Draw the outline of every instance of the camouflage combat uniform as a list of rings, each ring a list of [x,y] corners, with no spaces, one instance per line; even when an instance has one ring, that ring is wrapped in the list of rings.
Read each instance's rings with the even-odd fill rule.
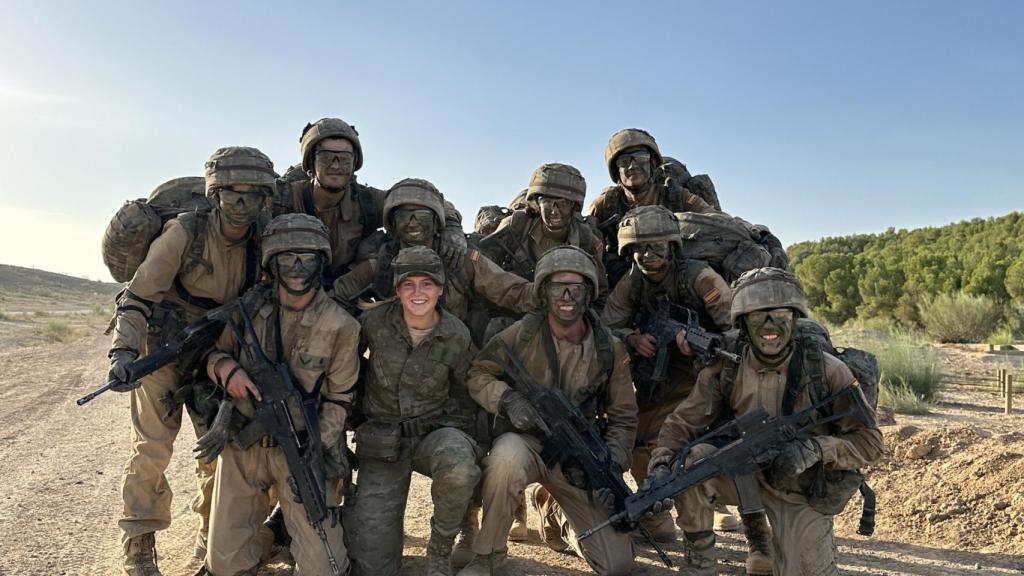
[[[396,575],[401,567],[403,544],[403,520],[413,470],[430,478],[433,509],[430,546],[440,547],[446,560],[480,475],[477,459],[479,447],[470,434],[476,408],[466,392],[466,371],[475,351],[467,329],[453,314],[442,310],[440,323],[421,339],[414,339],[403,319],[401,302],[395,301],[369,311],[361,319],[363,344],[370,350],[359,404],[366,421],[356,431],[356,451],[360,464],[356,493],[346,502],[346,522],[350,554],[358,575]],[[397,442],[391,455],[378,454],[371,445],[376,437],[391,437]]]
[[[142,355],[154,351],[189,323],[198,319],[207,311],[234,298],[258,278],[258,238],[253,224],[246,236],[238,240],[228,240],[221,231],[222,216],[219,207],[207,213],[187,213],[166,223],[161,234],[153,241],[144,260],[118,300],[111,352],[126,350]],[[194,381],[190,367],[173,363],[144,378],[141,386],[131,391],[132,448],[124,472],[121,488],[124,506],[119,523],[126,556],[138,554],[132,541],[170,526],[172,494],[165,475],[181,423],[181,407],[167,402],[183,386]],[[207,164],[206,188],[208,196],[212,196],[216,186],[235,184],[257,184],[270,187],[274,182],[273,164],[256,149],[233,147],[216,150]],[[197,494],[190,506],[201,518],[195,553],[199,559],[205,554],[215,466],[197,462]],[[201,244],[191,236],[197,233],[204,234],[201,257],[196,265],[183,268],[191,249]],[[200,435],[205,424],[194,417]]]

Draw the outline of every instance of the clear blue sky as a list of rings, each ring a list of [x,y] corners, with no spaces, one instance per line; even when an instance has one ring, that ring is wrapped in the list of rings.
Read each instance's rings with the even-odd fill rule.
[[[411,175],[432,180],[471,222],[480,204],[505,203],[525,185],[533,168],[547,161],[579,166],[588,181],[588,202],[609,183],[601,152],[610,134],[623,127],[641,127],[653,132],[664,152],[713,177],[727,211],[772,227],[786,244],[830,235],[924,226],[1024,209],[1024,2],[848,2],[807,0],[798,2],[401,2],[262,3],[258,2],[3,2],[0,9],[0,261],[108,279],[99,256],[99,238],[111,214],[127,198],[141,197],[167,178],[201,173],[203,160],[219,145],[252,145],[268,153],[281,170],[298,159],[298,136],[305,123],[327,115],[345,118],[361,132],[366,160],[359,178],[381,188]]]

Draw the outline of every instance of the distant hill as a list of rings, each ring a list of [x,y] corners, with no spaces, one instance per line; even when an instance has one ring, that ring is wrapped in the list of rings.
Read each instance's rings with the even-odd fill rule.
[[[816,316],[838,324],[851,319],[891,318],[905,325],[918,324],[917,304],[929,296],[961,292],[988,297],[1007,307],[1024,308],[1024,213],[1014,212],[1001,217],[964,221],[939,227],[910,230],[891,228],[882,234],[862,234],[798,243],[788,248],[793,268],[803,283]]]
[[[114,296],[124,287],[120,284],[96,281],[40,270],[8,265],[0,264],[0,310],[11,311],[38,309],[41,303],[49,306],[56,310],[69,310],[88,309],[112,303]]]

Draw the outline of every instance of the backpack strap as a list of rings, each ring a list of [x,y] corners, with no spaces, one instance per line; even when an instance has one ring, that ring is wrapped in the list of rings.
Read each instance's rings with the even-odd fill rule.
[[[353,198],[359,206],[360,210],[360,222],[363,232],[364,237],[383,226],[382,217],[382,207],[378,205],[376,196],[369,187],[360,184],[353,178],[351,189],[351,193]]]
[[[723,368],[719,375],[719,383],[724,411],[728,419],[732,419],[733,411],[729,403],[734,387],[739,365],[729,362],[723,362]],[[742,358],[745,339],[740,329],[734,329],[723,333],[724,346],[725,350],[738,355]],[[711,416],[713,407],[711,390],[707,390],[706,397],[705,415]],[[713,382],[709,380],[708,387],[713,386]]]
[[[186,232],[187,238],[186,246],[182,256],[182,260],[178,275],[186,275],[201,265],[209,273],[213,272],[212,265],[204,259],[204,255],[209,211],[196,211],[185,212],[177,217],[178,221]]]
[[[302,181],[301,199],[304,213],[308,215],[316,218],[318,217],[315,205],[313,191],[313,184],[311,179]]]
[[[794,346],[787,370],[787,374],[781,412],[783,416],[788,416],[792,414],[797,400],[807,384],[803,376],[805,371],[804,360],[804,352],[805,344],[798,338],[794,338]]]

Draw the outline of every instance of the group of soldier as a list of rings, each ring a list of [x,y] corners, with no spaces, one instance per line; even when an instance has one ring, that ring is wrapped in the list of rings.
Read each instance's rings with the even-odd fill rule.
[[[129,576],[158,576],[155,533],[171,524],[171,493],[165,474],[184,412],[189,413],[200,437],[193,509],[201,519],[194,550],[201,573],[222,576],[254,574],[280,545],[289,543],[297,574],[395,575],[402,565],[404,515],[413,471],[430,477],[433,508],[424,570],[429,576],[498,574],[506,561],[509,539],[524,539],[527,507],[540,519],[540,537],[550,548],[580,555],[597,574],[628,574],[634,567],[634,533],[606,529],[580,541],[576,533],[607,520],[612,511],[609,491],[595,488],[571,460],[549,466],[542,454],[551,438],[546,421],[504,367],[519,363],[536,381],[560,391],[599,426],[617,474],[628,470],[638,485],[666,473],[678,457],[690,462],[714,447],[688,444],[719,419],[763,408],[774,414],[783,409],[795,321],[808,315],[806,299],[776,240],[772,264],[727,280],[709,264],[688,257],[676,212],[717,212],[717,196],[706,199],[664,174],[665,160],[648,132],[626,128],[611,137],[604,156],[614,186],[603,191],[583,217],[586,183],[578,170],[565,164],[542,164],[511,207],[477,217],[477,233],[465,235],[459,211],[426,179],[403,179],[384,192],[356,181],[364,156],[357,131],[341,119],[326,118],[305,127],[300,139],[301,163],[278,176],[270,159],[255,148],[229,147],[216,150],[205,165],[205,191],[213,209],[169,219],[117,301],[110,375],[131,398],[131,452],[122,481],[124,573]],[[815,435],[790,441],[758,479],[766,512],[733,517],[723,505],[738,503],[733,483],[720,477],[685,493],[661,506],[640,524],[658,542],[673,542],[682,528],[683,574],[717,574],[714,529],[744,529],[749,545],[748,574],[837,575],[831,517],[809,504],[805,479],[813,468],[856,469],[881,456],[881,436],[877,428],[849,418],[817,428]],[[327,499],[342,512],[317,526],[308,521],[281,448],[271,436],[241,439],[261,397],[257,356],[287,367],[295,384],[316,406],[318,443]],[[702,326],[716,333],[738,328],[741,363],[698,362],[681,331],[670,349],[667,379],[653,383],[648,374],[658,343],[642,322],[665,305],[698,317]],[[214,346],[132,382],[129,366],[208,312],[246,293],[249,331],[226,327]],[[822,379],[832,391],[858,385],[847,366],[828,356]],[[228,434],[213,421],[221,397],[242,416]],[[785,402],[798,409],[811,405],[810,386]]]

